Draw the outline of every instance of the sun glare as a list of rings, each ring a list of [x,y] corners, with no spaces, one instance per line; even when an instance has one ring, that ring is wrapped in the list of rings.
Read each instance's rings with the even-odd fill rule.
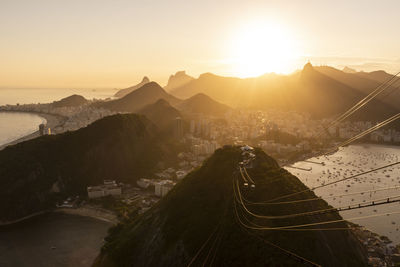
[[[236,34],[231,43],[231,62],[234,73],[239,76],[244,77],[258,76],[268,72],[283,73],[287,73],[291,71],[290,67],[298,54],[296,48],[294,39],[283,26],[271,23],[259,22],[244,25]]]

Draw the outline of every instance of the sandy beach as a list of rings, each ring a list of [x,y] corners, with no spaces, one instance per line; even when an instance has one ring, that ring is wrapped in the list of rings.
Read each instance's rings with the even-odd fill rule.
[[[80,206],[82,207],[74,208],[58,208],[53,211],[56,212],[74,215],[84,216],[93,218],[114,224],[117,224],[119,221],[117,217],[114,212],[105,209],[88,206]]]
[[[56,127],[61,125],[65,122],[66,118],[62,116],[51,114],[45,113],[41,113],[29,112],[27,113],[32,113],[37,115],[46,119],[47,123],[46,122],[47,127],[53,129]],[[2,145],[0,145],[0,150],[1,150],[8,146],[17,144],[18,143],[39,137],[39,132],[38,130],[35,132],[18,139],[6,144]],[[7,111],[1,111],[4,112],[9,112]]]

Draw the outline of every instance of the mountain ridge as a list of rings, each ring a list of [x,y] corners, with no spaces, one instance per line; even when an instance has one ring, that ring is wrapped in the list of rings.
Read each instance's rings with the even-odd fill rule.
[[[207,73],[201,75],[196,79],[181,87],[174,89],[171,93],[182,98],[187,98],[199,93],[203,93],[223,104],[236,108],[243,108],[280,109],[289,111],[304,112],[309,112],[311,116],[318,118],[325,117],[334,117],[342,113],[365,97],[367,92],[352,87],[342,79],[338,80],[330,76],[318,71],[318,67],[306,64],[302,71],[285,76],[279,75],[264,75],[259,77],[242,79],[233,77],[225,77]],[[383,102],[379,99],[375,99],[363,108],[362,112],[357,113],[349,118],[351,120],[357,120],[376,121],[385,119],[400,109],[398,105],[394,107]],[[368,82],[365,78],[356,77],[356,79]],[[336,70],[344,75],[356,75],[340,72],[342,71]],[[377,84],[373,80],[370,88]],[[315,98],[312,93],[316,93]],[[313,98],[317,99],[315,102]]]
[[[315,69],[320,72],[357,90],[365,94],[368,94],[386,82],[392,77],[388,73],[383,74],[385,78],[378,80],[374,77],[376,75],[373,73],[365,73],[359,72],[347,73],[328,66],[320,66]],[[400,102],[400,91],[398,90],[396,91],[395,83],[385,89],[385,92],[383,92],[377,96],[377,99],[385,103],[390,105],[394,108],[400,108],[399,104]],[[387,92],[392,92],[388,98]]]
[[[185,71],[179,71],[174,74],[175,75],[170,75],[167,84],[164,88],[165,90],[170,91],[174,89],[182,86],[195,79],[191,76],[187,75]]]
[[[96,106],[116,111],[125,112],[136,112],[143,108],[147,105],[154,103],[160,99],[164,99],[168,102],[173,106],[181,102],[181,100],[170,94],[165,91],[160,85],[155,82],[149,82],[132,92],[119,99],[103,102],[96,103]]]

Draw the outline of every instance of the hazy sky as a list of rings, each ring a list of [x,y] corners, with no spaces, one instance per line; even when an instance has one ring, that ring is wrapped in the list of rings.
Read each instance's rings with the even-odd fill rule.
[[[381,67],[393,73],[400,68],[400,38],[398,27],[400,23],[400,0],[305,1],[235,1],[213,0],[191,1],[165,0],[161,1],[113,0],[0,0],[0,87],[124,87],[138,82],[145,75],[164,85],[170,75],[181,69],[196,77],[203,72],[212,72],[222,75],[241,75],[237,71],[241,61],[235,61],[234,57],[247,57],[237,52],[236,45],[250,26],[263,20],[276,31],[284,31],[287,44],[276,55],[291,54],[291,64],[285,64],[285,73],[301,67],[309,58],[313,64],[327,64],[342,67],[346,65],[370,71]],[[274,71],[275,59],[268,65],[259,64],[258,71],[265,67],[265,72]],[[264,54],[263,60],[274,54]]]

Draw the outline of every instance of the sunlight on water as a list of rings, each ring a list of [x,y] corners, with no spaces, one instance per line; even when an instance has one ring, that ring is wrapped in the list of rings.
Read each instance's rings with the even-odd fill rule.
[[[13,105],[18,103],[21,104],[44,103],[50,103],[57,100],[64,98],[73,94],[78,94],[88,99],[94,99],[92,98],[101,99],[111,97],[115,94],[116,90],[114,89],[0,89],[0,105],[4,105],[8,104]]]
[[[309,187],[314,187],[326,183],[334,181],[389,164],[400,160],[400,150],[396,147],[376,145],[355,145],[339,149],[338,153],[328,156],[323,156],[310,159],[309,161],[320,162],[324,162],[325,166],[320,165],[307,162],[299,162],[292,166],[308,169],[312,167],[312,171],[305,171],[288,168],[287,170],[296,176]],[[376,190],[381,188],[396,187],[400,186],[400,166],[396,166],[371,173],[352,179],[315,190],[316,195],[324,197],[351,193],[363,191]],[[387,236],[395,243],[400,243],[400,214],[371,218],[363,220],[355,220],[354,223],[362,225],[379,234]],[[334,207],[341,207],[361,203],[368,202],[390,196],[400,196],[400,188],[394,189],[334,198],[326,198],[327,202]],[[341,214],[345,219],[383,213],[395,212],[400,210],[400,203],[395,203],[341,212]]]

